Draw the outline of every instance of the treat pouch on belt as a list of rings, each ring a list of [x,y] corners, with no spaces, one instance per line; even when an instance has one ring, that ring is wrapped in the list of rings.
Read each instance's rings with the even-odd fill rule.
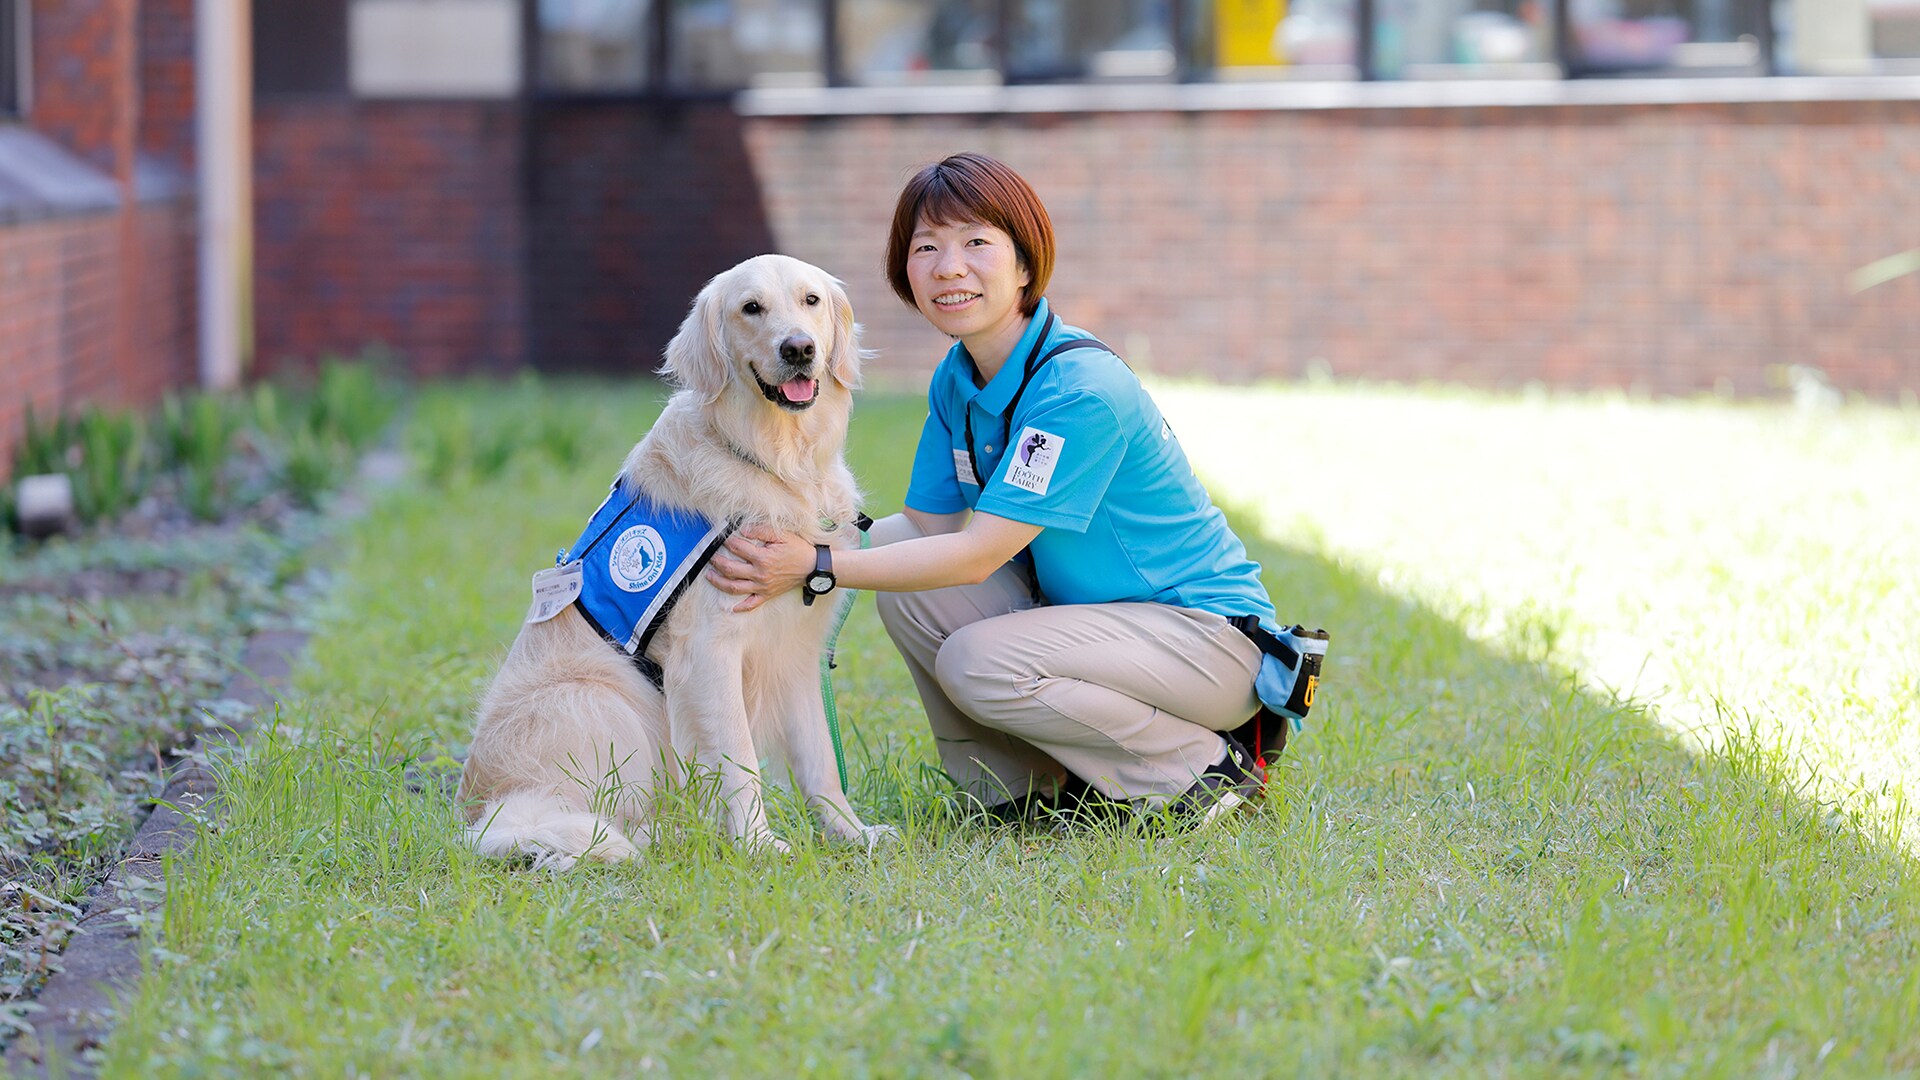
[[[618,479],[575,543],[558,554],[555,568],[534,575],[534,605],[527,622],[549,619],[570,601],[600,635],[630,656],[654,685],[661,685],[661,671],[645,654],[649,642],[683,592],[733,531],[730,525],[714,523],[699,515],[655,502],[641,491],[625,488]]]
[[[1263,659],[1254,685],[1262,707],[1249,722],[1233,733],[1260,761],[1272,761],[1284,749],[1290,729],[1299,730],[1314,701],[1330,635],[1324,629],[1308,630],[1298,624],[1275,632],[1262,625],[1256,617],[1248,614],[1231,621],[1259,648]]]

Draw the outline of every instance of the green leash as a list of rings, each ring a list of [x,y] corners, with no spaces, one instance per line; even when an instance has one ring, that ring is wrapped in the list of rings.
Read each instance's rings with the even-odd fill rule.
[[[857,590],[845,589],[837,604],[835,619],[821,662],[821,681],[824,709],[842,790],[846,791],[848,779],[836,700],[831,675],[833,669],[838,637],[850,614],[858,595]],[[869,547],[871,543],[867,531],[861,530],[861,548]]]

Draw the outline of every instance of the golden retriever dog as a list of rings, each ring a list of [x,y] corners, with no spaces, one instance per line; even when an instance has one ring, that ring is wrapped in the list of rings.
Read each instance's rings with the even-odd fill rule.
[[[542,621],[532,612],[477,709],[477,727],[459,787],[470,843],[485,856],[533,855],[537,864],[565,869],[582,857],[610,863],[633,857],[650,838],[649,807],[657,784],[717,776],[719,804],[728,835],[753,847],[787,848],[768,828],[761,779],[788,781],[803,795],[830,836],[870,846],[894,830],[861,822],[842,790],[824,713],[819,664],[839,596],[806,606],[798,590],[745,612],[696,572],[643,652],[661,666],[661,690],[573,604]],[[764,524],[835,546],[857,546],[857,489],[842,452],[861,361],[853,312],[841,283],[816,267],[788,257],[764,254],[722,273],[705,285],[668,348],[660,371],[677,386],[657,422],[627,456],[615,491],[642,491],[656,503],[696,512],[713,523]],[[607,573],[632,572],[618,560],[635,555],[616,546]]]

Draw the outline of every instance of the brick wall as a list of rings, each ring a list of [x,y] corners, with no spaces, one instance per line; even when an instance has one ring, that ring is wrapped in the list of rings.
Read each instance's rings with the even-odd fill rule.
[[[273,371],[377,343],[397,349],[418,375],[509,370],[527,362],[543,368],[633,373],[653,368],[697,288],[715,272],[774,247],[737,117],[722,105],[698,104],[664,108],[630,103],[547,102],[529,131],[516,104],[464,101],[375,103],[318,97],[269,99],[256,105],[256,320],[261,371]]]
[[[312,101],[262,102],[256,124],[260,350],[267,367],[381,340],[403,351],[421,373],[508,369],[526,360],[549,369],[631,371],[653,366],[693,293],[709,275],[745,256],[776,249],[816,262],[849,281],[880,374],[921,375],[947,344],[890,294],[880,265],[891,200],[913,167],[964,147],[1000,154],[1033,179],[1054,214],[1061,250],[1051,294],[1065,316],[1097,332],[1141,367],[1238,379],[1297,376],[1324,364],[1339,376],[1484,385],[1636,386],[1657,392],[1771,393],[1783,364],[1817,365],[1839,385],[1886,397],[1920,387],[1920,276],[1850,294],[1850,271],[1920,242],[1920,101],[1764,103],[742,119],[716,104],[543,103],[529,132],[513,103]]]
[[[93,164],[116,176],[129,157],[135,125],[138,0],[32,0],[31,22],[33,89],[30,124]]]
[[[34,97],[24,125],[81,160],[72,166],[119,196],[79,201],[85,210],[65,210],[59,197],[42,207],[10,207],[0,218],[0,396],[0,478],[7,477],[28,403],[43,417],[89,405],[148,406],[170,388],[191,384],[195,374],[196,213],[190,194],[178,189],[192,158],[192,0],[34,0],[32,15]],[[140,151],[175,171],[171,182],[142,184],[135,166]]]
[[[126,257],[118,212],[67,216],[0,227],[0,379],[8,391],[0,396],[0,477],[6,477],[29,403],[41,419],[89,404],[119,406],[152,404],[169,388],[191,384],[195,374],[194,297],[197,229],[190,201],[148,203],[130,217],[140,236],[140,262]],[[123,331],[130,348],[122,349]]]
[[[530,220],[531,298],[534,332],[531,361],[542,368],[630,373],[654,369],[696,292],[707,279],[744,258],[775,250],[753,161],[748,157],[740,119],[721,104],[694,104],[673,108],[606,103],[542,104],[534,128],[534,188]]]
[[[525,332],[522,221],[519,211],[520,133],[516,107],[509,103],[439,102],[369,102],[318,98],[262,101],[255,106],[256,352],[262,374],[311,363],[323,355],[354,353],[376,342],[399,350],[416,374],[509,370],[522,362]]]
[[[870,345],[884,350],[874,372],[924,372],[947,345],[886,288],[881,262],[893,197],[914,167],[963,148],[993,152],[1023,171],[1049,205],[1060,244],[1051,295],[1063,316],[1094,331],[1142,366],[1235,379],[1299,375],[1319,360],[1341,376],[1513,386],[1535,379],[1568,386],[1629,386],[1683,393],[1718,387],[1764,394],[1778,364],[1816,364],[1839,385],[1883,396],[1920,388],[1920,275],[1851,295],[1845,279],[1856,267],[1920,243],[1920,101],[948,117],[753,118],[745,128],[776,245],[848,279]]]
[[[186,171],[194,169],[195,47],[194,0],[142,0],[140,7],[140,106],[139,149]]]

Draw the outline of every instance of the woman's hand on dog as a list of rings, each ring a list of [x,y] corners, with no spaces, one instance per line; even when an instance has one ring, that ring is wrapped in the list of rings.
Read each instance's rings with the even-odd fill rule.
[[[721,551],[715,553],[706,571],[708,581],[723,592],[744,597],[733,609],[742,612],[754,610],[769,598],[798,588],[814,567],[816,553],[813,545],[797,535],[784,533],[764,525],[746,525],[730,536]]]

